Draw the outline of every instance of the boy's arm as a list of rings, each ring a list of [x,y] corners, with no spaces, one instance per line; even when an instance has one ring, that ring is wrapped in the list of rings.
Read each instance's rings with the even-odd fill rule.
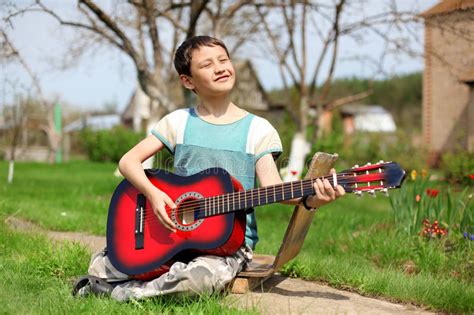
[[[307,198],[306,204],[313,208],[318,208],[328,203],[345,194],[345,192],[342,186],[338,185],[334,188],[327,179],[322,180],[318,179],[314,182],[314,187],[316,194]],[[257,161],[256,166],[256,173],[262,187],[283,183],[280,176],[272,155],[270,154],[266,154]],[[287,204],[299,204],[302,198],[297,198],[294,199],[281,202]],[[330,173],[336,172],[332,168]]]
[[[142,164],[142,162],[161,150],[165,146],[158,138],[153,135],[150,135],[135,146],[126,153],[119,162],[119,167],[120,171],[131,184],[146,196],[159,220],[165,227],[171,231],[175,231],[175,226],[167,214],[165,208],[167,204],[171,208],[176,208],[176,206],[171,198],[165,193],[157,188],[150,182],[145,174]]]

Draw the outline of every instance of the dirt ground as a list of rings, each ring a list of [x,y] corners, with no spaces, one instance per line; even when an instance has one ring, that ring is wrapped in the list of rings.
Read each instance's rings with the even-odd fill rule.
[[[382,314],[435,314],[410,305],[403,305],[373,298],[365,297],[355,293],[335,289],[319,283],[278,275],[274,275],[260,287],[245,294],[231,294],[226,298],[229,303],[240,308],[256,307],[262,314]],[[105,237],[94,236],[83,233],[69,232],[46,231],[31,223],[14,217],[8,217],[5,222],[13,229],[25,232],[45,233],[51,240],[61,242],[65,240],[78,242],[88,248],[92,253],[103,248],[106,243]]]

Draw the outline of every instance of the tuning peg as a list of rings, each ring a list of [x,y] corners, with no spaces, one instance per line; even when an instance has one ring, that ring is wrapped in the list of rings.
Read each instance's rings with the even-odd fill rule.
[[[389,196],[388,189],[386,188],[385,188],[380,191],[388,197]]]
[[[358,191],[360,190],[356,191],[353,193],[357,196],[355,197],[361,197],[362,195],[362,191]]]
[[[376,197],[375,192],[375,190],[369,190],[368,192],[372,197]]]
[[[368,166],[373,165],[371,164],[373,163],[369,162],[365,165]]]
[[[381,160],[377,163],[382,164],[386,163],[382,160]]]
[[[355,164],[352,168],[352,169],[357,168],[360,166],[357,164]]]

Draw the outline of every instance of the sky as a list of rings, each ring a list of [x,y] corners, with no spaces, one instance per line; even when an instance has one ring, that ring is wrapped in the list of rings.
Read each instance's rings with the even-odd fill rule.
[[[66,53],[69,42],[73,38],[72,30],[61,26],[50,17],[42,13],[31,12],[14,18],[13,23],[8,25],[2,21],[1,27],[6,29],[10,39],[40,80],[45,96],[52,100],[57,99],[84,111],[104,109],[105,104],[115,104],[120,111],[124,108],[137,84],[133,65],[126,55],[114,48],[102,49],[95,53],[71,62],[72,66],[64,70],[59,69],[60,62]],[[335,73],[335,77],[372,76],[373,70],[368,63],[350,59],[354,51],[358,51],[360,55],[377,56],[383,48],[380,40],[368,33],[364,45],[351,40],[341,41],[338,64]],[[16,91],[29,89],[31,82],[24,69],[17,64],[0,63],[0,100],[3,104],[11,102]],[[264,88],[268,90],[282,86],[282,82],[276,65],[260,51],[251,49],[239,53],[238,58],[250,58]],[[423,58],[395,54],[387,57],[384,68],[387,74],[391,75],[422,71],[423,67]],[[423,11],[436,4],[437,0],[396,0],[397,6],[405,10]],[[45,1],[66,16],[73,16],[75,11],[74,5],[57,0]],[[365,1],[369,7],[377,7],[378,0]],[[107,9],[114,0],[103,0],[101,4]],[[421,43],[423,38],[423,29],[419,28],[418,32]],[[310,54],[309,59],[310,68],[316,61]],[[18,4],[30,3],[25,0],[17,0]],[[1,14],[5,17],[5,10]]]

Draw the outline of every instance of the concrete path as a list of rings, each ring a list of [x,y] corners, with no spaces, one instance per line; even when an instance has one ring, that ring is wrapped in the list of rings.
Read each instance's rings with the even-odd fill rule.
[[[367,297],[354,293],[335,289],[315,282],[275,275],[265,282],[263,286],[246,294],[232,294],[226,297],[226,301],[231,305],[241,308],[255,308],[262,314],[371,314],[434,314],[409,305],[402,305]],[[106,245],[105,237],[94,236],[83,233],[69,232],[46,231],[34,224],[14,217],[8,217],[5,222],[13,229],[25,232],[45,233],[52,240],[60,242],[66,240],[77,242],[88,248],[92,253],[101,249]]]
[[[243,295],[231,295],[227,298],[232,304],[244,308],[254,307],[258,309],[261,314],[369,314],[434,314],[409,305],[402,305],[367,297],[354,293],[335,289],[328,286],[295,278],[290,278],[279,275],[275,275],[264,283],[263,287]]]

